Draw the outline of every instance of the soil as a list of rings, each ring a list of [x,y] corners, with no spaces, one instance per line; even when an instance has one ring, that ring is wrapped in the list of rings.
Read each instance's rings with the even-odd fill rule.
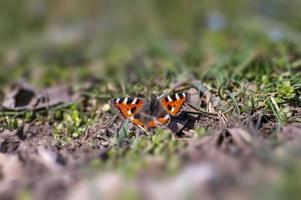
[[[52,131],[54,126],[46,122],[42,123],[35,119],[31,123],[26,123],[14,130],[0,128],[0,180],[1,184],[0,199],[14,199],[29,195],[35,199],[72,199],[77,192],[82,195],[75,198],[85,198],[83,186],[87,176],[85,169],[90,165],[92,160],[98,159],[105,162],[108,160],[107,152],[112,146],[113,133],[118,131],[122,124],[122,119],[107,113],[104,121],[91,126],[82,137],[65,143],[54,138]],[[181,123],[182,115],[178,119],[181,124],[181,131],[199,126],[204,127],[207,131],[207,135],[200,138],[188,137],[185,131],[177,135],[177,140],[183,140],[187,141],[186,147],[179,149],[178,156],[184,170],[198,163],[203,163],[200,167],[210,171],[207,177],[195,179],[201,181],[202,186],[198,189],[204,197],[210,199],[231,198],[231,192],[243,197],[251,192],[250,187],[256,188],[257,183],[263,173],[267,173],[268,178],[274,176],[268,174],[277,169],[257,152],[266,151],[272,152],[272,155],[277,155],[277,151],[288,142],[301,140],[301,125],[297,123],[288,124],[284,126],[280,134],[281,143],[273,144],[271,140],[275,126],[275,119],[267,115],[260,115],[254,114],[249,121],[244,116],[240,121],[228,119],[226,121],[220,117],[201,115],[189,118],[185,117],[185,124]],[[141,194],[147,193],[150,199],[157,199],[157,195],[161,198],[165,193],[157,194],[149,187],[141,188],[136,180],[126,180],[121,176],[117,175],[119,181],[112,186],[117,187],[122,181],[129,181]],[[142,175],[145,184],[154,184],[154,188],[162,183],[162,187],[174,187],[172,178],[165,182],[154,180],[152,173],[157,170],[153,169]],[[183,176],[191,176],[184,171],[184,175],[175,175],[174,180],[183,181]],[[162,166],[162,161],[155,159],[153,166]],[[96,179],[101,182],[105,178],[92,175]],[[171,131],[179,131],[173,127],[169,127]],[[294,143],[294,147],[299,149],[298,143]],[[138,131],[133,126],[128,128]],[[197,166],[195,173],[200,170]],[[218,196],[222,194],[227,195],[224,197]],[[171,191],[179,189],[172,188]],[[207,164],[210,168],[206,168]]]

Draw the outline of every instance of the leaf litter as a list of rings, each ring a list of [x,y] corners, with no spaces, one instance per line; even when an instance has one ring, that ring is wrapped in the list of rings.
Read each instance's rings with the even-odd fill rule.
[[[23,110],[33,110],[50,108],[59,104],[69,104],[75,101],[75,97],[71,87],[69,86],[57,86],[43,89],[39,91],[24,81],[22,81],[17,84],[13,90],[6,94],[2,103],[2,110],[22,111]]]
[[[13,199],[23,191],[30,191],[30,196],[39,199],[83,199],[90,198],[91,190],[95,197],[104,196],[110,199],[119,199],[120,195],[129,193],[138,198],[157,199],[166,199],[167,197],[175,199],[184,199],[190,197],[195,197],[207,199],[231,199],[235,197],[255,197],[252,191],[259,187],[258,180],[271,183],[277,178],[276,172],[281,168],[272,164],[274,162],[280,162],[287,156],[285,152],[280,153],[283,145],[290,144],[295,153],[301,150],[297,142],[300,138],[301,129],[300,124],[288,124],[279,130],[279,142],[271,143],[268,139],[275,128],[276,119],[268,113],[258,112],[251,112],[247,115],[229,115],[229,104],[236,109],[230,111],[238,114],[242,106],[233,100],[234,96],[220,94],[217,89],[211,88],[198,81],[185,88],[191,95],[191,100],[182,114],[174,118],[166,128],[176,136],[173,140],[183,143],[184,147],[173,151],[181,167],[175,176],[157,179],[151,170],[141,170],[136,178],[126,179],[121,172],[104,173],[90,169],[86,172],[81,170],[83,166],[109,162],[116,146],[121,151],[117,155],[126,158],[136,138],[155,137],[157,133],[146,134],[130,124],[122,122],[118,117],[107,110],[100,111],[103,120],[89,126],[81,137],[71,142],[65,143],[53,137],[52,124],[47,122],[42,123],[36,120],[22,123],[17,129],[1,128],[0,141],[0,182],[1,186],[0,195],[1,199]],[[65,86],[50,88],[38,92],[27,85],[23,85],[8,95],[4,100],[3,107],[14,111],[44,109],[73,100]],[[153,168],[156,161],[162,169],[167,158],[151,155]],[[48,103],[37,103],[38,96],[48,94]],[[200,137],[195,137],[199,126],[208,130]],[[19,97],[26,97],[23,102],[19,103]],[[265,157],[268,151],[270,157]],[[159,169],[159,176],[163,175]],[[175,89],[179,88],[180,84]]]

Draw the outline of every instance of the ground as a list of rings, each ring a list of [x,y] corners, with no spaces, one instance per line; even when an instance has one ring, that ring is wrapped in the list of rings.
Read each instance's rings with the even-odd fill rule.
[[[296,199],[300,195],[301,181],[301,116],[301,61],[300,36],[296,35],[299,25],[287,22],[287,29],[264,29],[266,21],[256,18],[249,19],[247,25],[238,16],[249,16],[243,4],[235,4],[239,13],[227,13],[228,9],[211,12],[195,5],[185,6],[179,0],[174,3],[140,3],[130,8],[132,14],[122,12],[121,8],[109,5],[110,12],[98,13],[95,4],[91,2],[82,7],[77,3],[72,8],[60,3],[38,3],[34,1],[28,5],[20,8],[12,3],[8,3],[7,7],[16,13],[10,18],[1,17],[0,23],[7,25],[6,29],[0,30],[0,37],[2,44],[0,58],[1,69],[0,80],[1,87],[0,136],[0,199],[86,199],[90,198],[123,199],[188,199]],[[110,107],[109,100],[116,97],[135,96],[147,98],[152,95],[158,96],[176,92],[188,92],[191,98],[181,113],[166,127],[162,127],[146,132],[128,122]],[[19,24],[18,28],[7,26],[11,23]],[[178,17],[177,12],[185,12],[184,17]],[[82,8],[79,15],[75,8]],[[178,21],[177,26],[172,25],[174,20]]]

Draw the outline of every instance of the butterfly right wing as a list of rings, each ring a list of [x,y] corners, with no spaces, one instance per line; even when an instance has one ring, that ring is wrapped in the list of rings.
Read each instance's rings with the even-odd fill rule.
[[[173,116],[177,116],[181,111],[183,107],[189,100],[189,94],[184,92],[182,93],[176,93],[172,95],[168,95],[161,99],[161,105],[169,114]]]

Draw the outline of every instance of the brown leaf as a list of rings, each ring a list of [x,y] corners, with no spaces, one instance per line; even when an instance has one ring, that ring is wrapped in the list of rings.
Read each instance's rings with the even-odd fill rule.
[[[197,106],[201,105],[200,92],[194,88],[191,88],[186,92],[190,94],[189,104],[190,103],[193,105]]]
[[[57,86],[48,88],[38,91],[36,89],[25,82],[20,82],[17,87],[6,95],[2,104],[2,107],[6,110],[19,111],[24,110],[28,110],[41,109],[50,107],[55,106],[59,104],[66,103],[72,103],[75,99],[74,94],[71,87],[67,86]]]
[[[20,82],[12,91],[5,95],[2,105],[3,108],[11,110],[21,110],[25,109],[29,105],[33,104],[34,97],[38,94],[35,93],[37,93],[35,89],[28,84],[24,82]]]

